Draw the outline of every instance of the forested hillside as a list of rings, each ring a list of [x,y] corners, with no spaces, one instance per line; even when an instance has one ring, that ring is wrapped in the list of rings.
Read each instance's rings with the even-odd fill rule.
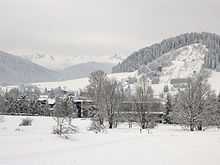
[[[214,69],[220,70],[220,36],[216,34],[212,33],[202,32],[204,33],[187,33],[171,38],[164,40],[160,43],[156,44],[154,44],[151,46],[143,48],[137,51],[132,54],[126,59],[121,63],[120,63],[114,67],[113,68],[113,73],[122,72],[131,72],[136,70],[140,68],[141,66],[146,65],[161,56],[173,50],[179,49],[179,48],[197,43],[199,43],[205,45],[208,50],[207,56],[205,58],[205,66],[209,68]]]

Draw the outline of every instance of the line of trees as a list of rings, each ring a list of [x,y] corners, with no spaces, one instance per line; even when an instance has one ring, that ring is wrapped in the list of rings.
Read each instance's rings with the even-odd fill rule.
[[[131,91],[127,92],[124,90],[123,85],[115,80],[110,80],[103,71],[92,72],[89,80],[90,84],[87,88],[88,96],[93,99],[97,108],[96,114],[93,120],[98,129],[104,128],[104,121],[107,121],[110,129],[117,125],[118,121],[126,121],[129,123],[129,127],[132,127],[132,122],[135,122],[139,124],[141,129],[153,128],[155,125],[155,120],[151,114],[153,108],[150,103],[154,96],[153,91],[147,80],[147,77],[143,76],[140,78],[137,84],[135,93],[131,95]],[[202,130],[210,126],[220,126],[220,95],[218,96],[211,89],[207,82],[207,78],[208,74],[203,70],[200,73],[188,79],[186,86],[178,91],[176,95],[172,95],[167,92],[165,104],[160,111],[164,111],[163,122],[169,124],[179,124],[186,127],[191,131]],[[120,116],[124,112],[121,110],[123,101],[126,101],[131,104],[127,107],[126,115]]]
[[[87,92],[89,97],[93,100],[97,108],[97,111],[95,115],[94,120],[97,124],[95,125],[102,127],[104,126],[104,122],[106,118],[109,124],[109,128],[113,128],[113,125],[115,121],[115,114],[119,109],[119,105],[124,97],[124,91],[123,87],[121,83],[115,80],[112,80],[108,79],[107,74],[102,71],[91,72],[90,78],[89,80],[90,84],[87,88]]]
[[[132,93],[131,88],[125,89],[123,84],[117,80],[111,79],[102,71],[91,72],[89,79],[89,84],[84,92],[87,96],[93,100],[95,105],[92,129],[100,131],[105,127],[106,122],[108,123],[108,127],[111,129],[117,126],[119,122],[124,121],[128,122],[131,128],[133,122],[138,123],[141,129],[149,129],[154,127],[156,122],[151,113],[154,109],[151,103],[154,98],[153,90],[150,85],[146,76],[142,76],[137,82],[136,86],[136,90]],[[202,72],[189,78],[184,88],[179,90],[176,95],[167,94],[165,105],[161,107],[160,111],[164,111],[163,117],[163,121],[169,124],[173,124],[173,123],[182,125],[188,128],[192,131],[199,130],[203,130],[210,126],[220,126],[220,95],[217,96],[215,92],[211,90],[211,89],[207,82],[207,74],[203,70]],[[62,134],[64,126],[64,123],[68,123],[68,128],[73,128],[71,125],[71,119],[75,117],[74,114],[77,110],[70,98],[61,96],[61,92],[54,92],[50,94],[57,98],[55,107],[53,113],[50,114],[49,108],[47,104],[41,104],[37,101],[41,93],[37,88],[22,93],[17,89],[13,89],[3,95],[0,95],[0,107],[1,113],[10,114],[22,113],[31,115],[53,115],[57,125],[56,129],[58,134]]]
[[[42,102],[38,100],[41,94],[42,95],[47,95],[51,98],[60,97],[58,96],[63,96],[62,91],[60,88],[54,89],[49,92],[46,90],[42,92],[36,87],[32,86],[28,86],[25,90],[22,88],[12,88],[11,90],[4,92],[2,91],[0,95],[0,114],[10,114],[14,115],[18,114],[31,115],[42,115],[47,116],[51,115],[50,108],[50,107],[47,102],[46,102],[42,104]]]
[[[123,101],[131,101],[129,102],[132,106],[132,112],[127,111],[123,116],[129,123],[129,127],[132,127],[132,122],[137,122],[140,126],[141,129],[144,129],[152,127],[152,119],[150,116],[150,108],[147,104],[153,97],[153,91],[147,82],[145,77],[143,77],[136,88],[135,96],[126,95],[123,85],[119,82],[115,80],[109,79],[106,74],[102,71],[97,71],[90,74],[89,82],[90,82],[87,88],[87,93],[89,97],[93,100],[97,108],[97,111],[93,119],[93,128],[99,130],[104,127],[104,121],[107,121],[110,129],[117,127],[117,123],[122,120],[121,109]]]

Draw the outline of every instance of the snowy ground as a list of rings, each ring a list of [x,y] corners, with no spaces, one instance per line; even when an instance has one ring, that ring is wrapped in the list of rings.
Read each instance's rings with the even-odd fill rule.
[[[59,87],[61,87],[65,89],[66,90],[75,91],[79,91],[77,90],[86,88],[87,85],[89,85],[89,78],[87,77],[78,79],[64,81],[52,82],[48,82],[36,83],[32,84],[43,90],[46,88],[49,89],[53,89]],[[133,72],[129,73],[120,73],[108,74],[108,76],[110,79],[114,79],[122,82],[128,79],[128,77],[136,77],[137,73],[138,72]]]
[[[185,131],[178,127],[161,125],[159,126],[148,134],[144,132],[140,135],[138,128],[128,129],[126,125],[120,125],[120,128],[105,131],[107,133],[96,134],[86,130],[91,121],[87,120],[76,119],[74,122],[79,128],[80,132],[76,134],[69,140],[63,139],[50,133],[54,124],[53,119],[46,117],[33,117],[33,122],[32,126],[26,127],[19,127],[18,125],[23,117],[5,116],[4,118],[4,122],[0,122],[0,144],[1,148],[0,157],[0,165],[30,165],[34,164],[39,165],[84,165],[89,164],[102,165],[124,164],[128,165],[139,164],[162,165],[205,165],[209,164],[214,165],[219,165],[220,163],[219,151],[220,147],[220,130],[214,129],[203,132],[192,132]]]
[[[215,90],[218,95],[220,92],[220,72],[218,72],[212,71],[212,73],[209,79],[208,80],[209,84],[211,84],[212,91],[213,90]]]

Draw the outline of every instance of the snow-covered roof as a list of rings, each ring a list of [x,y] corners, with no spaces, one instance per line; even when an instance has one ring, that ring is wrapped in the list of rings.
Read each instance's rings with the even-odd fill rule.
[[[48,104],[53,105],[51,104],[55,104],[56,100],[53,98],[48,98],[47,102],[48,100]]]
[[[74,102],[94,102],[92,100],[86,99],[78,99],[74,100]]]
[[[48,95],[39,95],[41,96],[37,99],[40,101],[47,101],[48,99]]]

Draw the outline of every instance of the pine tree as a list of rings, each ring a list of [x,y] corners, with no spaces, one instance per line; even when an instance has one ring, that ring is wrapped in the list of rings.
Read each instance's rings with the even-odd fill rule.
[[[165,123],[170,124],[172,123],[171,116],[170,115],[173,110],[172,100],[172,96],[169,94],[167,94],[166,100],[166,104],[165,109],[166,107],[165,112],[165,114],[164,119]]]

